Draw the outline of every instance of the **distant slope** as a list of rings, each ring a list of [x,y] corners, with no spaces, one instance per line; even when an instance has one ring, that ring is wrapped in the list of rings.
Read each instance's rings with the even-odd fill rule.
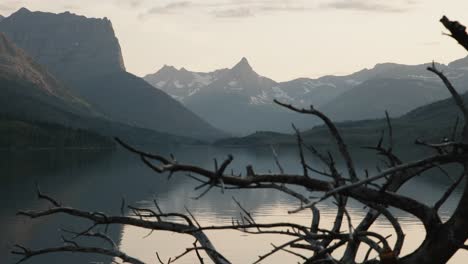
[[[369,80],[341,94],[331,101],[319,109],[333,119],[338,121],[345,120],[368,119],[379,118],[387,110],[392,117],[398,117],[417,107],[439,100],[449,97],[449,94],[441,84],[422,80],[400,79],[387,79],[380,78]]]
[[[457,115],[463,117],[453,102],[450,98],[420,107],[406,114],[401,117],[392,119],[392,125],[396,144],[406,146],[412,145],[416,139],[423,139],[435,142],[440,142],[443,138],[452,136],[451,135]],[[381,119],[357,121],[339,122],[336,125],[348,144],[356,147],[376,144],[383,130],[387,130],[387,124],[385,119]],[[296,144],[295,136],[275,133],[258,133],[245,137],[220,140],[216,144],[220,145],[243,146],[278,145],[291,145]],[[306,144],[312,144],[318,146],[334,146],[328,130],[325,126],[321,125],[303,132],[302,135]],[[462,95],[466,104],[468,104],[468,92]],[[308,116],[312,119],[316,117]]]
[[[93,19],[68,13],[57,14],[41,12],[32,12],[23,8],[0,22],[0,29],[18,45],[29,53],[35,59],[45,66],[58,78],[64,81],[73,92],[87,101],[92,107],[105,115],[108,119],[121,123],[173,134],[181,136],[201,138],[205,139],[221,137],[225,134],[212,126],[188,110],[182,105],[164,93],[155,89],[140,78],[125,72],[120,46],[108,19]]]
[[[173,143],[188,144],[198,144],[201,142],[194,139],[169,134],[116,122],[97,116],[82,115],[72,111],[68,111],[62,107],[62,102],[57,105],[47,103],[49,100],[41,100],[41,97],[46,97],[42,94],[37,92],[38,88],[33,84],[22,81],[18,81],[2,80],[0,77],[0,114],[9,116],[13,120],[25,120],[28,122],[33,122],[52,123],[75,129],[90,130],[105,136],[109,139],[113,137],[119,137],[129,142],[136,144],[169,144]],[[15,92],[21,90],[20,94]]]
[[[218,138],[224,134],[194,114],[182,105],[163,92],[154,88],[142,79],[126,72],[120,72],[100,76],[83,80],[75,83],[75,87],[79,87],[79,94],[108,117],[123,123],[139,127],[151,129],[162,132],[202,139]]]

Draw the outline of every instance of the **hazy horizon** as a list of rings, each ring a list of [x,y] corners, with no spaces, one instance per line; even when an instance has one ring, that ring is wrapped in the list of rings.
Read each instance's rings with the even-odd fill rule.
[[[466,56],[464,50],[454,45],[453,41],[442,34],[444,30],[438,21],[443,14],[454,20],[467,21],[468,3],[460,0],[446,1],[442,3],[437,1],[401,0],[390,3],[383,1],[351,0],[346,1],[334,0],[310,2],[298,0],[270,0],[256,1],[234,0],[184,1],[104,0],[97,3],[89,0],[80,1],[58,0],[34,0],[18,1],[8,0],[0,5],[0,15],[8,16],[23,6],[33,11],[61,13],[67,11],[89,17],[108,17],[112,22],[121,46],[127,71],[142,76],[157,71],[165,64],[194,71],[205,72],[234,66],[242,57],[246,57],[258,73],[278,81],[284,81],[302,77],[316,77],[330,74],[337,75],[349,74],[365,68],[370,68],[379,63],[390,62],[408,64],[419,64],[434,61],[446,63]]]

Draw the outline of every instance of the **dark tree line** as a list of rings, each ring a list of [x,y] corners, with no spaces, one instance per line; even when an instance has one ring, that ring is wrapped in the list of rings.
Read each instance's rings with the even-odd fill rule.
[[[386,167],[373,174],[360,175],[356,170],[355,161],[336,126],[325,114],[314,108],[302,109],[278,101],[274,103],[298,113],[315,116],[323,121],[331,134],[346,165],[343,171],[338,170],[335,162],[336,158],[304,143],[300,131],[296,131],[302,174],[285,174],[276,156],[279,173],[259,173],[251,166],[247,166],[245,175],[234,175],[227,170],[234,157],[229,156],[212,170],[178,162],[174,157],[167,157],[141,151],[117,139],[120,145],[139,156],[144,163],[158,174],[184,172],[201,184],[196,189],[201,197],[214,188],[225,190],[236,189],[273,189],[288,194],[300,201],[296,208],[291,208],[290,214],[309,209],[312,213],[310,225],[306,226],[285,222],[265,224],[257,223],[250,213],[238,203],[242,216],[228,225],[206,226],[200,225],[193,214],[163,212],[155,201],[156,210],[126,205],[123,201],[121,215],[109,215],[98,212],[89,212],[66,206],[39,191],[37,196],[50,202],[50,208],[38,211],[22,211],[17,214],[33,218],[38,218],[62,213],[89,220],[91,224],[86,230],[67,231],[68,238],[63,237],[64,244],[55,248],[33,249],[17,244],[12,253],[17,254],[22,262],[38,255],[60,252],[96,253],[111,256],[130,263],[144,263],[120,251],[116,244],[101,230],[110,225],[130,225],[154,231],[170,231],[193,236],[195,240],[193,246],[172,259],[171,263],[188,254],[194,254],[201,264],[205,262],[199,251],[204,251],[214,263],[224,264],[232,263],[218,251],[205,232],[209,230],[235,230],[251,234],[273,234],[290,238],[287,243],[273,246],[272,250],[261,255],[255,263],[261,262],[280,251],[285,251],[298,257],[302,263],[356,263],[357,254],[360,248],[369,249],[362,263],[390,263],[413,264],[446,263],[458,250],[468,250],[467,240],[468,236],[468,130],[468,111],[460,96],[445,75],[433,65],[427,69],[437,75],[447,88],[463,117],[461,124],[456,123],[450,137],[441,142],[416,141],[416,146],[431,149],[433,154],[421,159],[403,162],[394,152],[392,124],[387,114],[388,132],[385,144],[383,136],[375,146],[367,147],[386,159]],[[399,193],[400,188],[412,179],[432,169],[438,169],[454,180],[435,204],[427,204]],[[407,256],[401,254],[405,241],[405,235],[399,222],[391,212],[390,207],[407,212],[420,221],[424,227],[426,235],[421,245]],[[323,229],[317,204],[327,199],[333,200],[337,208],[334,224],[330,229]],[[440,20],[452,37],[468,51],[468,36],[464,26],[445,17]],[[438,211],[458,186],[463,184],[463,191],[457,206],[446,222],[441,219]],[[385,217],[393,228],[396,235],[395,243],[390,244],[383,235],[369,230],[378,217]],[[347,206],[350,198],[366,205],[367,213],[357,226],[352,226]],[[77,243],[74,239],[83,236],[92,237],[107,244],[101,247],[91,247]],[[328,168],[324,171],[314,168],[305,158],[306,151],[311,153]],[[445,169],[448,165],[457,167],[459,173],[451,176]],[[320,198],[308,198],[312,192],[321,194]],[[126,207],[133,213],[128,216],[123,215]],[[458,126],[462,127],[460,134]]]
[[[115,147],[115,143],[109,138],[88,130],[68,127],[58,124],[30,119],[28,118],[4,114],[0,116],[0,148],[2,149],[54,148],[60,149],[67,148],[111,148]]]

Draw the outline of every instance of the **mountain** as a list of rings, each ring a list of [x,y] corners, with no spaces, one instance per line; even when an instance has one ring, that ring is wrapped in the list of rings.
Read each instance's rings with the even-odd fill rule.
[[[154,74],[150,74],[144,77],[146,81],[155,87],[169,94],[174,98],[182,102],[188,97],[200,91],[201,88],[208,86],[228,69],[224,69],[213,72],[206,73],[196,72],[191,72],[183,68],[179,70],[172,66],[166,65]]]
[[[223,69],[208,73],[190,72],[183,68],[179,70],[171,66],[165,66],[154,74],[147,75],[143,78],[154,86],[166,92],[181,102],[188,108],[214,125],[226,131],[238,134],[243,134],[261,130],[290,131],[292,121],[300,127],[310,127],[310,120],[294,114],[272,103],[274,98],[291,99],[281,88],[280,84],[255,72],[246,58],[242,58],[235,66],[229,69]]]
[[[400,116],[418,107],[449,97],[449,94],[440,82],[437,76],[426,70],[429,64],[424,64],[411,66],[389,63],[376,65],[373,69],[360,72],[359,75],[364,76],[365,81],[349,90],[341,94],[319,109],[326,113],[335,121],[350,120],[358,120],[378,118],[387,110],[392,117]],[[468,83],[468,58],[463,58],[447,65],[437,64],[436,67],[443,71],[456,87],[459,87],[460,93],[467,90],[465,83]]]
[[[435,75],[425,70],[429,64],[407,65],[392,63],[380,63],[369,69],[365,69],[346,76],[324,76],[316,79],[300,78],[285,82],[278,82],[259,75],[254,71],[247,60],[243,58],[235,67],[206,73],[188,71],[184,68],[178,70],[171,66],[165,66],[157,72],[144,77],[150,84],[166,92],[196,113],[221,128],[239,134],[252,133],[259,130],[266,130],[280,132],[289,132],[291,122],[303,128],[309,128],[318,123],[314,118],[299,117],[285,113],[272,103],[274,99],[304,107],[311,105],[327,114],[336,121],[349,120],[361,120],[381,117],[387,109],[392,116],[400,116],[417,107],[445,98],[449,96]],[[437,64],[438,68],[444,71],[457,87],[465,87],[468,82],[468,56],[447,65]]]
[[[111,22],[107,18],[101,19],[88,18],[67,12],[59,14],[40,12],[32,12],[23,8],[0,22],[0,31],[4,33],[42,65],[46,67],[55,76],[64,82],[73,93],[80,97],[108,119],[112,121],[146,129],[182,136],[207,139],[220,137],[226,134],[212,126],[187,109],[181,104],[160,90],[155,89],[140,78],[126,72],[119,43],[114,33]]]
[[[327,102],[341,93],[362,82],[346,77],[326,76],[318,79],[300,78],[286,82],[277,82],[265,77],[261,76],[255,72],[246,58],[242,58],[240,62],[230,69],[222,69],[207,73],[199,72],[192,72],[182,68],[179,70],[172,66],[166,65],[154,74],[149,74],[144,77],[146,81],[155,87],[164,91],[176,99],[184,103],[190,101],[190,97],[195,96],[200,93],[207,97],[211,93],[220,93],[215,90],[224,90],[224,93],[234,93],[241,94],[248,97],[249,104],[272,104],[273,99],[284,99],[301,104],[306,104],[311,102],[315,105],[321,105]]]
[[[4,19],[4,18],[1,14],[0,17],[0,21]]]
[[[65,139],[74,138],[85,145],[89,143],[94,144],[102,139],[97,133],[108,137],[101,142],[106,146],[112,137],[117,136],[128,141],[140,144],[147,143],[197,143],[196,140],[180,137],[120,123],[108,119],[80,97],[75,95],[64,85],[48,72],[45,68],[38,64],[23,50],[14,45],[4,34],[0,33],[0,115],[2,131],[0,141],[5,143],[1,146],[18,146],[22,142],[30,142],[32,146],[40,146],[44,143],[48,144],[54,138],[45,134],[56,135],[56,139],[67,145],[73,144]],[[15,140],[10,144],[4,142]]]
[[[114,33],[111,22],[106,18],[102,19],[88,18],[68,13],[54,14],[43,12],[32,12],[25,8],[22,8],[1,21],[0,31],[5,33],[21,48],[25,50],[39,63],[46,66],[51,73],[65,81],[74,80],[107,73],[125,71],[124,64],[119,43]]]

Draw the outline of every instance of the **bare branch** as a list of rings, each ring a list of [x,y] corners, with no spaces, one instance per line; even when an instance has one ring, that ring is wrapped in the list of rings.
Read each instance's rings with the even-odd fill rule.
[[[300,162],[303,169],[303,174],[305,177],[309,177],[308,172],[308,167],[305,160],[303,149],[303,141],[299,130],[292,124],[292,128],[293,128],[296,134],[297,139],[298,151],[299,149]]]
[[[135,264],[143,264],[145,263],[135,258],[129,256],[122,252],[115,249],[108,249],[92,247],[84,247],[73,245],[59,247],[55,247],[37,250],[32,250],[19,245],[14,245],[19,250],[14,250],[10,253],[23,256],[17,263],[21,263],[35,256],[43,255],[52,253],[69,252],[89,253],[105,255],[118,258],[125,262]]]
[[[73,238],[74,239],[81,236],[90,237],[96,237],[102,239],[110,244],[111,247],[115,249],[118,248],[117,244],[108,236],[105,234],[98,232],[91,232],[89,231],[85,233],[72,231],[70,230],[62,229],[62,231],[67,233],[75,235]]]
[[[278,168],[280,173],[283,174],[284,174],[284,170],[279,161],[279,159],[278,155],[275,150],[273,146],[270,146],[272,151],[273,156],[276,164]]]
[[[464,143],[468,143],[468,111],[461,96],[459,94],[445,75],[435,67],[435,63],[433,63],[432,66],[426,69],[436,74],[442,81],[449,91],[455,103],[458,107],[462,113],[464,118],[463,137],[463,139],[462,139]]]
[[[300,109],[288,104],[282,103],[275,99],[274,102],[279,105],[299,113],[309,114],[314,115],[320,118],[326,125],[330,131],[337,144],[341,154],[345,160],[348,170],[349,175],[352,181],[358,181],[357,175],[354,166],[354,164],[348,150],[347,146],[344,141],[333,122],[325,115],[319,111],[311,107],[311,109]]]
[[[41,192],[39,184],[36,181],[36,187],[37,195],[39,199],[43,199],[48,201],[54,205],[54,206],[58,207],[62,206],[58,202],[49,196],[44,194]]]
[[[465,172],[463,172],[455,182],[450,186],[439,200],[435,203],[434,208],[435,211],[439,211],[440,208],[446,201],[461,182],[465,176]]]

